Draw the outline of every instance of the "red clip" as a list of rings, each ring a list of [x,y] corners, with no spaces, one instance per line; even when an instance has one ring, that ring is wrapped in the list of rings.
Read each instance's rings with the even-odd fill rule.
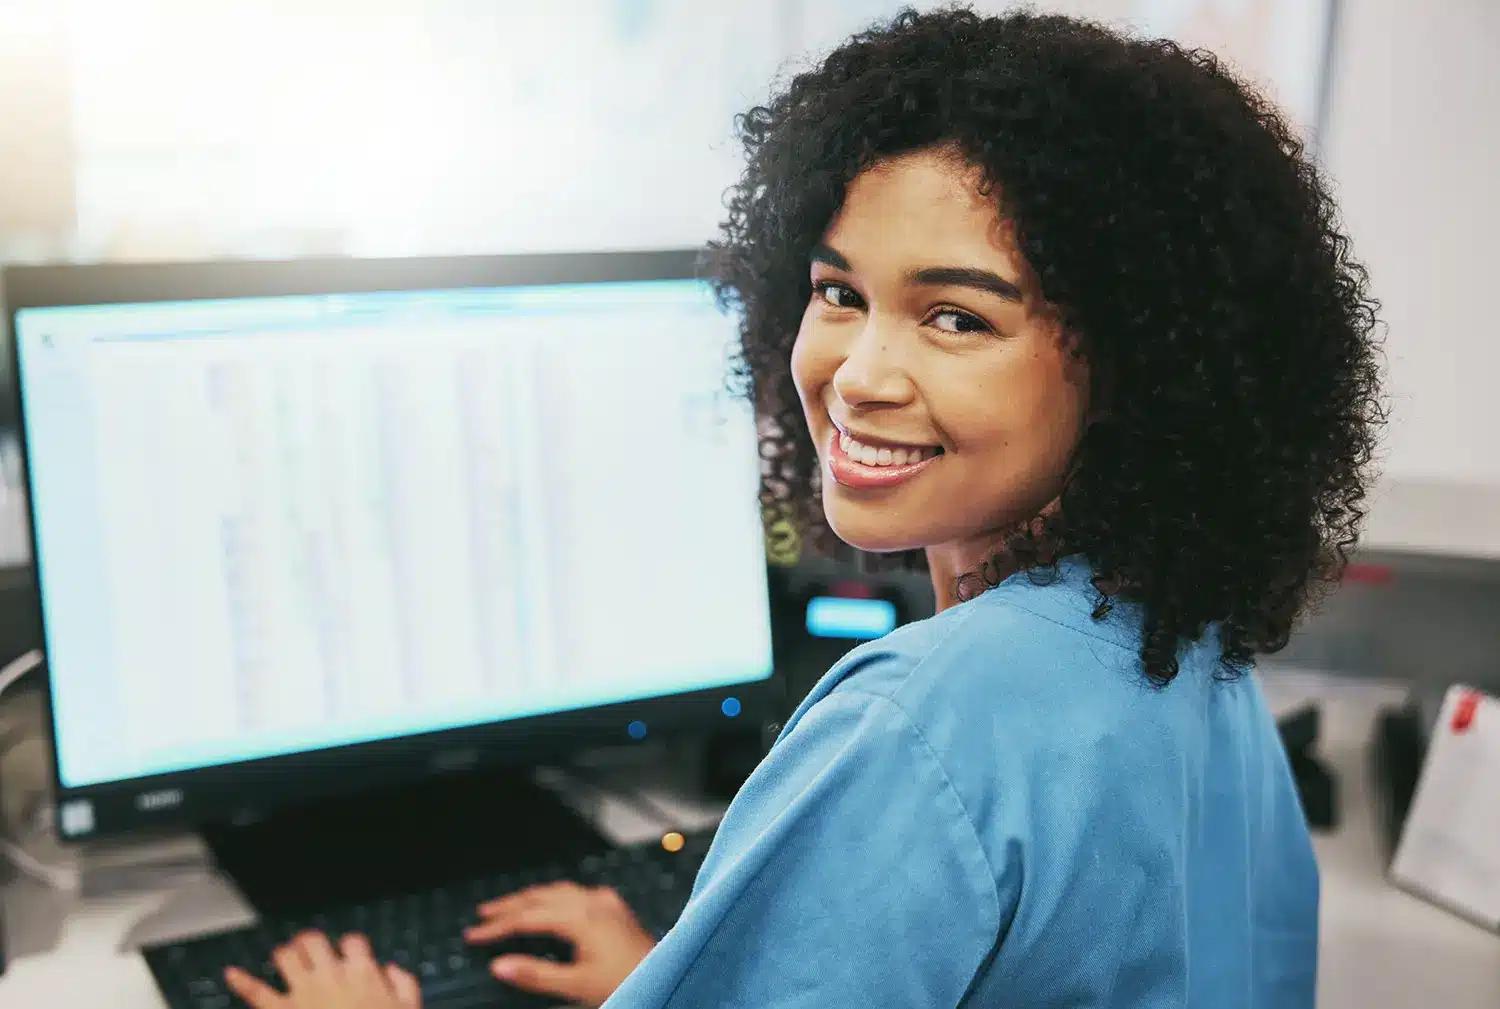
[[[1471,691],[1464,694],[1457,700],[1451,723],[1452,731],[1456,734],[1463,733],[1472,727],[1481,698],[1479,694]]]
[[[1353,562],[1346,566],[1343,572],[1343,581],[1354,584],[1361,584],[1377,586],[1386,586],[1394,579],[1392,569],[1387,565]]]

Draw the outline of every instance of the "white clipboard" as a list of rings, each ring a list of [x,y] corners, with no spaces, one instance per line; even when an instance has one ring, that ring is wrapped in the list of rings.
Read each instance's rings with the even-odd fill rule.
[[[1448,690],[1432,732],[1420,778],[1388,876],[1396,885],[1491,930],[1500,933],[1500,701],[1467,687],[1455,686]]]

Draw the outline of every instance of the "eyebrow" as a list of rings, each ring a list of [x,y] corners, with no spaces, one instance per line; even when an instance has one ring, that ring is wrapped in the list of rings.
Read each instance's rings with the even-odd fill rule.
[[[1023,301],[1022,292],[1016,284],[988,270],[966,267],[938,267],[918,270],[906,274],[907,283],[919,286],[949,286],[970,288],[992,294],[1008,301],[1019,303]]]
[[[811,261],[815,263],[820,262],[835,269],[852,272],[852,267],[846,258],[832,247],[822,243],[818,243],[813,246],[810,257]]]
[[[912,285],[934,287],[944,286],[963,287],[985,292],[1009,301],[1020,303],[1024,300],[1022,291],[1017,284],[991,271],[972,267],[929,267],[906,273],[905,282]],[[828,245],[820,243],[813,247],[810,257],[813,262],[820,262],[835,269],[852,272],[852,268],[846,257]]]

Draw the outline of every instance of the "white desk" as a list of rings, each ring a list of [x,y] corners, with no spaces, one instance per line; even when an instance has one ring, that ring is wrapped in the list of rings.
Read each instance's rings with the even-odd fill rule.
[[[1393,696],[1387,691],[1358,684],[1340,685],[1271,676],[1266,690],[1275,706],[1284,707],[1301,697],[1314,696],[1325,701],[1322,749],[1339,776],[1344,826],[1336,833],[1316,839],[1324,881],[1320,1005],[1328,1009],[1492,1009],[1500,1008],[1500,939],[1386,885],[1370,805],[1365,749],[1376,708]],[[250,912],[228,886],[206,879],[173,893],[155,892],[113,901],[80,903],[68,913],[60,941],[51,953],[16,960],[0,983],[0,1009],[162,1009],[163,1003],[138,955],[118,952],[129,937],[165,939],[246,921]],[[600,828],[620,842],[650,839],[660,827],[623,806],[610,801],[597,810]],[[655,788],[651,796],[681,811],[686,825],[711,822],[719,810],[714,804]]]

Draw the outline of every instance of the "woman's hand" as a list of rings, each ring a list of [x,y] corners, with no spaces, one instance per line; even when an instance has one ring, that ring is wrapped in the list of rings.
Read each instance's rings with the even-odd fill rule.
[[[501,955],[491,965],[495,976],[517,987],[593,1007],[601,1005],[656,945],[654,938],[645,931],[620,896],[613,889],[564,882],[530,888],[480,906],[481,921],[465,934],[472,943],[488,943],[519,935],[551,934],[572,943],[575,952],[571,963],[556,963],[545,959],[519,955]]]
[[[275,951],[272,958],[288,990],[283,993],[239,968],[230,968],[225,974],[226,986],[253,1009],[420,1009],[420,988],[414,976],[393,965],[383,967],[375,961],[369,942],[361,935],[344,936],[337,952],[324,934],[312,932],[300,935]]]

